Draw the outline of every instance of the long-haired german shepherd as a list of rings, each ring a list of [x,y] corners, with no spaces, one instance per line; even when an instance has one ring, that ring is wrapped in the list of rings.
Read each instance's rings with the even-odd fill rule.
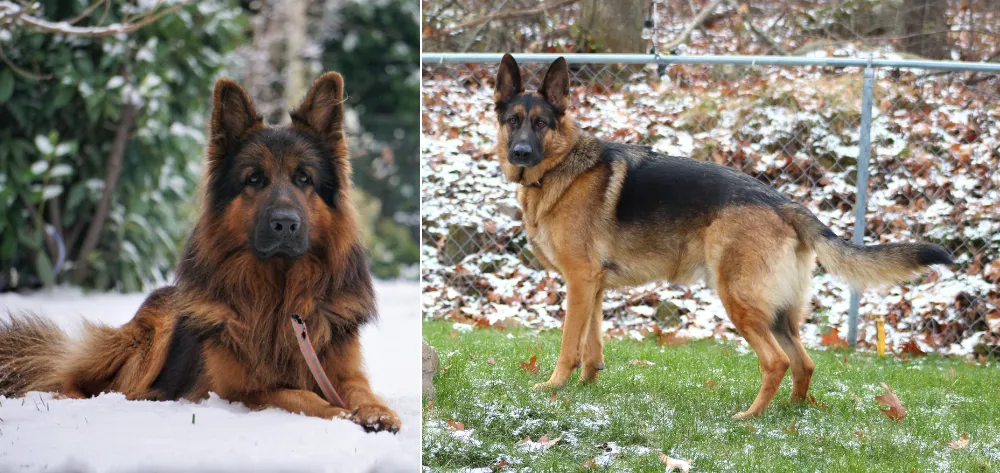
[[[372,392],[362,366],[359,328],[377,317],[372,282],[350,198],[351,170],[343,128],[343,78],[331,71],[317,79],[286,127],[266,126],[241,86],[225,78],[215,83],[204,191],[204,207],[178,265],[175,284],[151,293],[132,320],[119,328],[88,323],[81,340],[69,340],[52,322],[29,314],[0,320],[0,395],[19,395],[31,390],[54,391],[76,399],[109,391],[123,392],[128,399],[166,400],[207,398],[209,391],[254,409],[272,407],[324,418],[347,417],[370,431],[399,431],[399,417]],[[324,400],[297,344],[289,318],[293,313],[304,319],[320,363],[348,408],[341,409]]]
[[[525,92],[517,62],[507,53],[500,63],[494,93],[495,111],[499,124],[496,150],[505,179],[519,184],[517,195],[523,214],[523,224],[535,254],[545,266],[560,273],[566,279],[568,308],[563,327],[560,357],[549,381],[536,385],[536,389],[563,387],[573,370],[582,363],[581,381],[595,381],[603,365],[601,328],[603,290],[662,280],[683,284],[703,279],[717,291],[732,321],[759,357],[763,384],[753,404],[733,419],[760,415],[768,406],[789,367],[793,376],[792,401],[805,400],[814,367],[800,340],[799,331],[808,310],[810,280],[818,257],[825,269],[858,287],[907,280],[934,264],[952,264],[948,251],[936,245],[911,243],[857,246],[839,238],[806,208],[787,199],[772,188],[736,170],[714,163],[663,155],[643,146],[604,142],[581,130],[568,112],[570,74],[564,57],[551,63],[537,92]]]

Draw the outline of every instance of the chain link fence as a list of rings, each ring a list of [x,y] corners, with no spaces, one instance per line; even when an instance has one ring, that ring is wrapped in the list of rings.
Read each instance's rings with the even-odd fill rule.
[[[866,188],[868,203],[862,214],[865,244],[918,240],[938,243],[952,251],[958,266],[940,270],[914,283],[866,291],[860,296],[857,341],[862,349],[876,345],[876,322],[884,322],[889,350],[911,354],[930,352],[1000,356],[1000,119],[1000,79],[995,72],[958,72],[945,69],[873,68],[871,121],[862,126],[863,60],[824,61],[835,66],[767,66],[745,57],[718,58],[718,64],[665,63],[658,73],[656,64],[619,64],[612,55],[574,55],[571,60],[573,108],[578,124],[601,139],[646,144],[663,153],[711,161],[739,169],[808,207],[844,239],[853,236],[859,180],[859,135],[867,127],[871,141]],[[565,312],[563,280],[535,262],[520,225],[515,185],[502,182],[493,148],[496,126],[491,102],[497,60],[425,56],[423,71],[422,210],[422,247],[423,303],[426,317],[505,328],[515,325],[557,327]],[[605,294],[606,333],[620,337],[658,337],[662,343],[686,337],[738,338],[714,292],[703,285],[684,287],[661,283]],[[804,339],[814,346],[843,344],[851,325],[849,287],[820,271],[814,279],[814,310],[803,332]],[[537,87],[551,58],[518,58],[528,91]]]

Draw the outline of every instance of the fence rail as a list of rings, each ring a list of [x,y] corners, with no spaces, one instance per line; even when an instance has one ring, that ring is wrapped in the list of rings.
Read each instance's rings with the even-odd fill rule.
[[[937,70],[959,72],[977,72],[1000,73],[1000,63],[946,61],[819,57],[699,55],[698,56],[638,54],[598,54],[580,53],[566,54],[544,53],[512,54],[519,63],[549,63],[559,57],[563,57],[571,64],[661,64],[772,66],[862,67]],[[504,53],[432,53],[424,52],[420,61],[426,66],[445,64],[468,64],[499,63]]]
[[[926,332],[920,344],[933,349],[956,344],[974,344],[979,353],[1000,354],[1000,295],[994,285],[1000,282],[1000,209],[983,201],[1000,199],[1000,178],[986,176],[1000,165],[1000,110],[996,93],[964,85],[955,75],[963,73],[1000,74],[1000,64],[886,59],[765,56],[662,56],[643,54],[514,54],[515,59],[532,75],[539,77],[545,65],[561,55],[574,67],[574,85],[599,84],[632,96],[631,102],[667,100],[666,112],[644,104],[641,113],[670,115],[672,123],[663,126],[657,119],[642,123],[647,129],[664,128],[695,140],[713,140],[713,147],[702,158],[733,166],[774,185],[794,199],[812,199],[812,208],[827,222],[836,221],[843,236],[853,219],[853,239],[857,244],[929,238],[951,248],[964,272],[977,274],[961,276],[951,307],[922,303],[919,292],[934,285],[920,285],[915,294],[899,288],[883,297],[901,297],[902,302],[878,309],[917,313],[899,329]],[[464,53],[424,53],[425,98],[432,93],[441,101],[470,88],[487,88],[502,54]],[[474,275],[455,278],[451,266],[479,258],[497,242],[495,236],[467,235],[484,230],[458,225],[466,235],[456,237],[448,223],[429,234],[439,245],[424,252],[425,258],[436,258],[442,267],[432,264],[423,272],[438,284],[457,287]],[[816,88],[822,100],[844,100],[838,107],[813,106],[796,90],[771,93],[773,88],[813,87],[812,80],[843,88],[830,95]],[[659,76],[676,85],[672,91],[653,94],[629,87],[658,80],[621,65],[659,65]],[[848,308],[848,342],[853,346],[857,342],[860,294],[852,291]],[[729,100],[711,93],[711,89],[747,87],[758,101]],[[744,73],[720,78],[707,89],[698,85],[719,66],[742,66]],[[457,240],[476,247],[476,255],[440,256]],[[486,297],[497,292],[488,282],[478,281],[470,297]],[[765,128],[780,138],[761,146],[756,128]],[[815,66],[807,76],[800,68],[792,78],[776,73],[777,69]],[[425,122],[425,140],[435,141],[442,130]],[[852,186],[852,195],[825,196],[821,188],[832,185],[834,194],[846,194],[845,186]],[[724,127],[739,128],[723,134],[732,140],[719,142],[716,132]],[[601,136],[600,113],[587,123]],[[445,197],[425,192],[423,205]],[[948,213],[944,219],[925,215],[929,210]],[[442,309],[432,293],[428,310]],[[969,209],[981,207],[985,213],[972,218]],[[762,81],[747,71],[765,69]],[[468,119],[482,122],[482,107]],[[642,141],[650,139],[646,131],[632,135]],[[518,240],[519,227],[513,226],[513,234],[503,237]],[[726,115],[729,104],[745,108]],[[810,136],[810,125],[827,131]],[[917,75],[913,70],[933,70],[937,73]],[[720,109],[700,109],[707,102]],[[815,67],[840,69],[836,74]],[[428,185],[426,167],[421,177]],[[492,137],[480,137],[486,146]],[[583,109],[601,105],[588,102]]]

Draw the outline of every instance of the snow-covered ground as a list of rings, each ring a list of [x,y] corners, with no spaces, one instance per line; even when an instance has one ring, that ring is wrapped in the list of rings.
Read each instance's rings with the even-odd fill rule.
[[[410,282],[379,282],[376,287],[382,320],[362,331],[365,360],[373,387],[399,414],[404,425],[398,434],[385,433],[369,434],[350,421],[317,419],[273,409],[255,412],[215,397],[201,403],[128,401],[120,394],[105,394],[88,400],[58,400],[48,393],[32,393],[24,399],[0,398],[0,472],[17,471],[81,472],[102,471],[187,472],[191,471],[400,472],[420,469],[420,337],[419,286]],[[62,288],[26,296],[11,294],[0,295],[0,309],[36,311],[50,316],[68,331],[78,328],[81,317],[118,325],[129,320],[144,298],[144,294],[83,294],[75,290]]]

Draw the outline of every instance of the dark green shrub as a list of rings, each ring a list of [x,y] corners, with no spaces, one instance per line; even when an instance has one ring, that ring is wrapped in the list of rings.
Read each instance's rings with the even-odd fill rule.
[[[128,35],[87,38],[38,32],[15,25],[7,27],[10,37],[0,39],[5,54],[17,67],[45,77],[34,80],[0,64],[0,225],[0,285],[10,287],[72,281],[93,289],[139,290],[144,281],[162,280],[174,265],[179,245],[188,228],[203,153],[204,123],[209,111],[211,86],[226,54],[245,38],[246,20],[236,4],[211,0],[195,2]],[[116,131],[128,98],[135,102],[135,115],[121,159],[121,170],[94,251],[81,255],[81,246],[98,207]],[[53,225],[67,245],[68,261],[61,274],[52,276],[52,258],[42,234],[46,224]],[[83,2],[43,0],[38,15],[56,22],[82,13]],[[134,6],[110,1],[112,6],[101,24],[122,22],[124,15],[135,15]],[[76,26],[94,25],[103,18],[104,10],[99,8]],[[87,269],[77,271],[83,260]]]
[[[358,189],[380,202],[369,247],[372,254],[372,268],[376,276],[384,278],[400,277],[401,267],[414,266],[420,261],[417,243],[419,239],[419,77],[420,33],[418,21],[418,3],[411,0],[390,0],[381,2],[348,2],[340,9],[335,26],[324,42],[323,65],[326,70],[336,70],[343,73],[350,107],[357,112],[363,132],[354,156],[354,180]]]

